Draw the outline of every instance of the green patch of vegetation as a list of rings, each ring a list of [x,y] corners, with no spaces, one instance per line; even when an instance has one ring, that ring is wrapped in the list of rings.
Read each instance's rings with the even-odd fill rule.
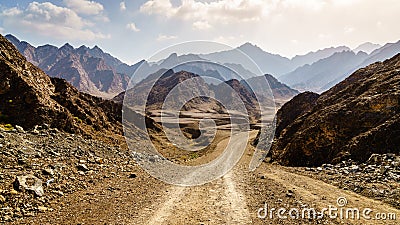
[[[14,130],[14,127],[10,124],[0,124],[0,128],[5,129],[3,130],[9,131]]]
[[[195,159],[199,158],[199,154],[196,152],[192,153],[191,153],[189,157],[191,158],[189,159]]]

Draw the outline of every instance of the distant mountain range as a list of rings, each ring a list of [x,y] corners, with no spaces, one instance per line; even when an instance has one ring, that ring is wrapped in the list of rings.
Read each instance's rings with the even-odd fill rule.
[[[292,59],[287,58],[281,56],[277,54],[273,54],[266,52],[259,47],[250,43],[246,43],[235,49],[231,50],[212,53],[209,54],[199,55],[203,58],[222,63],[233,63],[240,64],[247,61],[244,57],[240,52],[242,52],[249,56],[257,65],[263,74],[271,74],[277,77],[290,72],[300,66],[307,64],[311,64],[323,58],[328,57],[337,52],[340,52],[344,50],[351,50],[344,46],[328,48],[314,52],[311,52],[305,55],[300,55],[296,56]],[[253,65],[242,65],[247,69],[248,69],[255,74],[260,74]]]
[[[362,51],[355,52],[346,50],[344,51],[335,53],[327,58],[321,59],[311,64],[308,64],[298,68],[291,72],[279,77],[280,80],[288,85],[301,91],[313,91],[319,93],[323,92],[327,90],[343,80],[358,69],[379,61],[383,61],[392,57],[400,52],[400,41],[387,44],[373,51],[369,54]]]
[[[246,43],[232,50],[196,55],[197,54],[178,55],[174,53],[159,62],[148,62],[143,60],[133,65],[125,64],[118,59],[105,52],[97,46],[90,48],[83,46],[75,48],[68,44],[59,48],[49,45],[34,47],[27,42],[21,41],[11,35],[6,35],[7,39],[12,42],[27,59],[53,77],[64,78],[81,91],[106,98],[112,98],[127,89],[129,78],[133,84],[138,83],[151,74],[163,69],[173,69],[177,72],[186,71],[205,77],[213,78],[204,81],[215,84],[233,79],[241,80],[259,76],[263,74],[270,74],[291,87],[303,91],[323,92],[341,81],[357,69],[377,61],[381,61],[391,57],[400,51],[400,42],[389,44],[382,46],[370,43],[365,43],[352,50],[346,46],[332,47],[296,56],[291,59],[267,52],[255,45]],[[247,59],[240,51],[249,56],[251,60]],[[249,63],[252,59],[257,65]],[[221,64],[216,67],[215,63]]]
[[[160,71],[150,75],[146,78],[127,91],[128,94],[122,93],[114,98],[113,100],[119,103],[125,102],[129,106],[134,108],[146,105],[147,109],[154,110],[160,110],[168,95],[169,101],[169,106],[175,109],[182,107],[185,103],[188,97],[207,96],[212,97],[201,97],[195,101],[192,101],[189,105],[185,105],[185,109],[195,109],[208,112],[211,111],[222,112],[225,110],[220,104],[231,107],[230,110],[238,108],[242,102],[250,114],[256,116],[259,111],[258,106],[258,101],[262,106],[264,103],[272,105],[274,97],[277,102],[287,101],[300,92],[294,90],[278,81],[271,75],[250,78],[246,80],[231,79],[218,84],[209,83],[205,82],[206,78],[190,72],[161,69]],[[267,86],[261,86],[257,84],[263,84],[262,80],[270,84],[270,90]],[[234,96],[237,96],[241,99],[235,99]],[[215,101],[214,98],[221,102]],[[173,89],[174,93],[170,93]]]

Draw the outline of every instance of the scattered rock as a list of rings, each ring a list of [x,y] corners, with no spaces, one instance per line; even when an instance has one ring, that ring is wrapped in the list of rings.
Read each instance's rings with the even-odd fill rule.
[[[40,213],[41,212],[52,211],[52,209],[47,207],[42,206],[38,206],[37,209]]]
[[[130,174],[129,177],[130,178],[136,178],[137,176],[137,175],[133,173],[134,174]]]
[[[375,198],[386,201],[388,203],[396,207],[400,206],[399,192],[394,190],[398,186],[393,186],[393,184],[400,183],[400,174],[399,165],[400,159],[397,155],[390,153],[384,154],[374,154],[365,162],[360,162],[349,159],[345,161],[341,161],[334,165],[329,164],[325,164],[320,167],[321,169],[310,167],[304,167],[301,173],[314,176],[318,179],[321,179],[328,183],[334,184],[345,190],[351,190],[357,193],[365,195],[368,197]],[[380,191],[377,187],[383,188]],[[381,187],[383,183],[386,187]]]
[[[89,171],[88,167],[84,164],[79,164],[78,163],[77,168],[79,171],[83,171],[84,172]]]
[[[4,196],[0,195],[0,203],[4,203],[6,200]]]
[[[20,157],[17,161],[19,165],[23,165],[26,164],[26,159],[21,158]]]
[[[24,128],[18,125],[15,125],[15,130],[16,128],[17,132],[21,133],[25,133],[25,130],[23,129]]]
[[[35,195],[40,197],[43,196],[44,192],[42,185],[42,181],[36,177],[32,175],[28,175],[24,176],[17,176],[14,182],[14,187],[16,190],[23,191],[31,191],[35,193]]]
[[[9,216],[7,215],[6,214],[3,218],[4,221],[7,222],[12,220],[13,219]]]
[[[12,189],[9,191],[10,196],[11,195],[18,195],[19,194],[16,190]]]
[[[43,175],[48,175],[53,176],[54,175],[54,171],[52,169],[48,168],[47,169],[43,169],[42,171]]]

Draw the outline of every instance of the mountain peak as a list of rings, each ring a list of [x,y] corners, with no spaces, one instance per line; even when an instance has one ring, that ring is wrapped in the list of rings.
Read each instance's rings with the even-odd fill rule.
[[[174,59],[178,58],[178,57],[177,53],[173,53],[171,54],[166,58],[169,59]]]
[[[8,34],[4,37],[7,39],[12,43],[15,45],[15,43],[19,43],[20,41],[18,38],[11,34]]]
[[[381,44],[377,44],[369,42],[365,42],[354,49],[352,50],[356,53],[361,52],[361,51],[366,53],[369,54],[375,50],[383,46],[379,45]]]
[[[62,50],[74,50],[74,47],[68,43],[66,43],[59,49]]]
[[[95,51],[96,51],[100,53],[104,53],[103,50],[98,46],[96,45],[90,50]]]
[[[255,49],[263,51],[262,50],[262,49],[256,45],[249,42],[247,42],[238,47],[238,49],[244,50],[247,49]]]

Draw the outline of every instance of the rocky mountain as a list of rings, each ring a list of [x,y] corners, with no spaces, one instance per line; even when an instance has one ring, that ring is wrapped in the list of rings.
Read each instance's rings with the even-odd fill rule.
[[[274,103],[286,102],[300,92],[283,84],[271,75],[266,75],[245,80],[231,79],[223,82],[215,83],[208,83],[206,75],[201,76],[195,73],[182,70],[175,71],[173,70],[161,69],[146,78],[132,87],[128,92],[127,104],[131,106],[142,106],[146,104],[151,109],[160,108],[168,94],[178,85],[186,81],[186,84],[176,90],[170,97],[174,101],[176,107],[184,103],[187,96],[215,96],[223,104],[227,106],[232,106],[237,105],[236,99],[232,98],[236,95],[240,97],[240,101],[244,103],[246,108],[252,115],[256,115],[259,109],[257,109],[258,105],[255,93],[260,97],[260,102],[271,104],[273,100],[272,94],[277,102]],[[184,106],[188,109],[195,108],[200,109],[204,109],[206,104],[210,109],[218,111],[223,111],[219,105],[207,98],[203,98]],[[124,91],[112,99],[119,103],[123,103],[126,93]],[[201,72],[205,71],[198,67],[192,67],[192,71],[196,68]],[[267,89],[266,81],[270,85],[271,91]],[[191,68],[186,65],[185,68]]]
[[[243,109],[243,104],[247,111],[249,115],[250,115],[254,118],[258,118],[260,115],[260,111],[258,102],[255,94],[244,85],[238,80],[232,79],[220,84],[215,86],[213,85],[210,87],[214,92],[217,99],[230,110],[238,110]],[[240,99],[236,98],[239,97]]]
[[[268,94],[266,88],[263,84],[263,81],[267,81],[271,89],[273,95],[276,100],[288,100],[292,98],[299,93],[297,90],[293,89],[286,85],[282,83],[277,79],[271,75],[269,74],[265,74],[267,75],[250,78],[244,81],[252,87],[252,91],[256,93],[258,97],[259,96],[263,96],[267,97],[269,93]]]
[[[7,39],[16,46],[19,51],[26,57],[28,61],[37,66],[49,75],[53,77],[63,78],[75,86],[79,90],[93,95],[110,98],[126,89],[129,79],[126,73],[131,67],[123,63],[109,54],[104,52],[97,46],[90,48],[82,46],[76,49],[67,43],[63,46],[59,48],[49,45],[40,46],[36,48],[26,42],[22,41],[11,35],[6,35]]]
[[[295,88],[300,90],[307,91],[322,92],[327,90],[340,82],[350,75],[350,74],[358,69],[369,65],[372,63],[389,59],[400,52],[400,41],[393,43],[389,43],[380,48],[376,49],[372,53],[368,54],[363,51],[353,50],[355,51],[350,51],[338,52],[327,58],[318,61],[310,65],[304,65],[289,73],[279,77],[282,81]],[[360,47],[372,46],[372,45],[367,44]],[[376,44],[374,47],[378,47]]]
[[[310,65],[308,64],[298,68],[294,71],[280,77],[282,81],[290,86],[299,90],[310,90],[316,92],[321,92],[325,91],[326,85],[343,77],[343,76],[347,76],[356,70],[358,65],[360,65],[364,60],[368,58],[367,54],[363,52],[355,53],[351,51],[344,51],[342,52],[336,53],[329,57],[318,61]]]
[[[122,134],[121,117],[121,105],[80,92],[66,81],[58,78],[51,78],[36,66],[27,61],[9,41],[0,35],[0,118],[2,123],[16,124],[28,129],[33,129],[37,125],[46,124],[51,127],[70,132],[91,135],[98,137],[103,137],[109,135]],[[60,54],[68,50],[69,46],[65,46],[59,50]]]
[[[309,93],[300,94],[284,105],[277,114],[277,129],[274,143],[271,149],[272,158],[282,164],[295,166],[318,165],[325,163],[336,163],[349,158],[360,161],[365,161],[374,153],[400,153],[400,60],[400,53],[392,58],[383,62],[378,62],[355,72],[349,77],[321,95]]]
[[[360,45],[354,49],[352,50],[356,53],[360,52],[361,51],[366,53],[369,54],[373,52],[375,50],[382,47],[381,45],[372,43],[371,42],[368,42],[364,43]]]
[[[333,54],[345,51],[350,51],[351,49],[345,46],[339,46],[337,47],[332,47],[310,52],[304,55],[297,55],[291,59],[291,63],[292,63],[294,68],[300,67],[305,65],[308,64],[310,65],[322,59],[327,58],[333,55]]]
[[[249,70],[253,73],[257,74],[259,73],[253,65],[247,65],[242,63],[249,61],[240,52],[240,51],[248,55],[260,68],[263,73],[273,74],[277,76],[289,72],[294,69],[290,64],[290,60],[289,59],[276,54],[272,54],[264,51],[259,47],[255,45],[249,43],[245,43],[237,48],[237,49],[218,52],[208,54],[200,55],[200,57],[211,60],[215,62],[225,63],[229,63],[242,64],[243,67]]]
[[[244,59],[242,54],[239,53],[238,50],[248,55],[258,66],[263,74],[272,74],[277,77],[288,73],[294,70],[299,67],[307,64],[311,64],[321,59],[329,57],[334,54],[338,52],[346,51],[350,51],[350,48],[343,46],[327,48],[313,52],[308,53],[304,55],[297,55],[291,59],[281,56],[277,54],[272,54],[267,52],[263,50],[259,47],[250,43],[246,43],[233,50],[224,51],[201,55],[199,55],[203,58],[208,59],[218,62],[225,63],[231,63],[242,64],[243,67],[255,74],[259,73],[253,65],[247,65],[242,63],[247,61],[247,59]]]
[[[174,72],[173,70],[162,69],[152,74],[137,84],[131,89],[116,96],[113,100],[120,103],[125,100],[126,106],[135,107],[146,105],[146,110],[160,110],[168,96],[168,108],[175,109],[185,106],[186,110],[194,108],[200,109],[201,107],[210,109],[219,108],[215,102],[207,98],[198,98],[190,103],[185,105],[186,101],[188,96],[213,96],[213,94],[203,79],[198,75],[185,71]],[[204,107],[204,103],[209,106]]]
[[[217,84],[209,84],[205,82],[204,77],[198,75],[190,72],[184,71],[175,72],[171,70],[162,69],[156,73],[152,74],[142,81],[137,84],[131,89],[127,90],[128,94],[122,93],[114,98],[113,100],[121,103],[125,98],[125,103],[131,107],[146,105],[148,110],[156,110],[161,109],[168,95],[168,108],[172,108],[177,109],[183,106],[184,110],[190,110],[195,109],[201,111],[212,111],[220,113],[224,113],[226,109],[234,110],[239,108],[238,104],[243,102],[245,107],[252,116],[256,116],[259,113],[257,100],[253,92],[250,90],[238,80],[234,79]],[[193,100],[189,101],[192,97],[198,97]],[[212,98],[218,99],[219,103]],[[234,98],[239,97],[240,99]],[[226,107],[225,109],[222,105]]]
[[[386,44],[382,47],[375,50],[370,54],[369,58],[365,60],[362,64],[359,65],[360,69],[362,67],[364,67],[372,63],[385,60],[391,58],[399,53],[400,53],[400,40],[395,43],[388,43]]]

